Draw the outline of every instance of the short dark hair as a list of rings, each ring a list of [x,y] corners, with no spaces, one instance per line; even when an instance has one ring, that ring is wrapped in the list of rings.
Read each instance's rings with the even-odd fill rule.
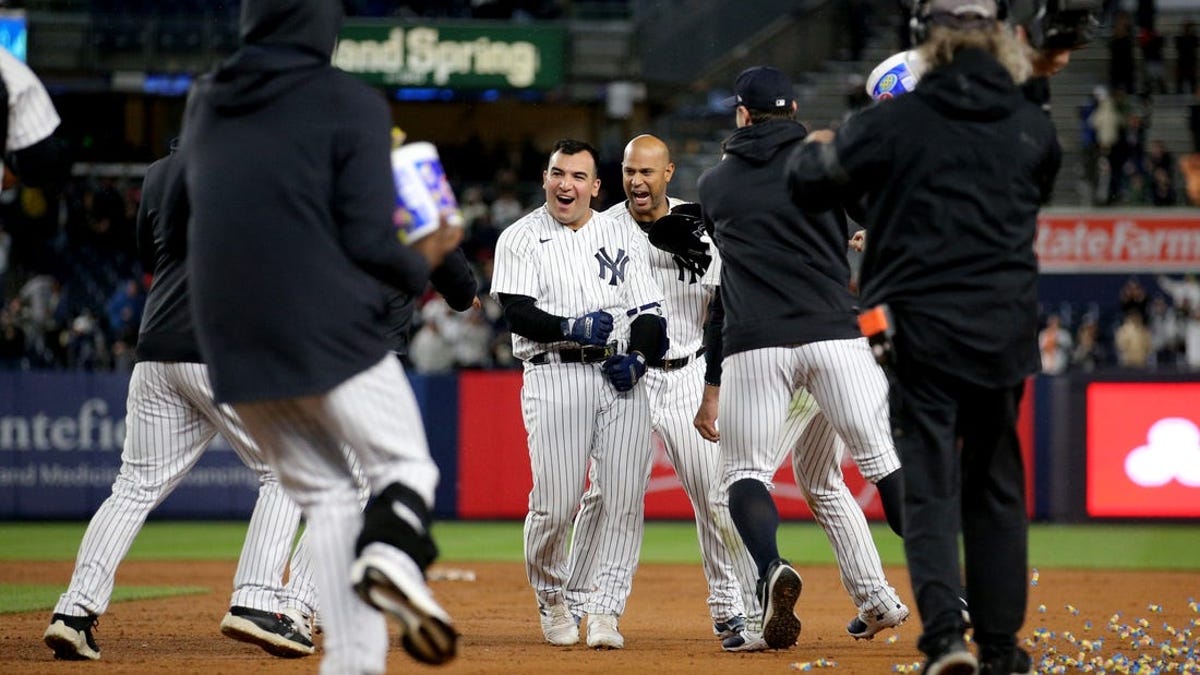
[[[747,108],[749,115],[750,121],[752,125],[761,124],[775,120],[791,120],[796,118],[796,112],[790,108],[786,110],[757,110]]]
[[[597,174],[599,170],[599,158],[598,151],[590,144],[585,141],[570,139],[559,139],[554,145],[551,154],[558,153],[569,155],[574,155],[584,152],[589,153],[592,157]]]

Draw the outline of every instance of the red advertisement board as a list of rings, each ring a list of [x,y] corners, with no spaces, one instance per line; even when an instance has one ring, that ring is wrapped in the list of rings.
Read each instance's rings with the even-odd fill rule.
[[[523,518],[526,514],[528,493],[532,484],[525,433],[520,408],[521,373],[517,371],[503,372],[468,372],[460,374],[458,517],[464,519],[498,519]],[[657,438],[652,473],[646,499],[646,517],[664,519],[688,519],[693,517],[691,506]],[[782,517],[790,519],[811,519],[811,514],[796,483],[791,467],[788,463],[776,474],[774,495]],[[874,486],[862,479],[850,458],[843,457],[844,480],[870,519],[882,519],[882,509]],[[1023,400],[1019,430],[1029,475],[1027,485],[1032,508],[1032,387]]]
[[[1200,383],[1108,383],[1092,383],[1087,389],[1087,512],[1092,517],[1200,517]]]
[[[1067,273],[1092,272],[1190,272],[1200,268],[1200,211],[1180,210],[1157,214],[1152,212],[1112,213],[1103,212],[1070,214],[1044,213],[1038,220],[1038,232],[1035,246],[1041,271]]]

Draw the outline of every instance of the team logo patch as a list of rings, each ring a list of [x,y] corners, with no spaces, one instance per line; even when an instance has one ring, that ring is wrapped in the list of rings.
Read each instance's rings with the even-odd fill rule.
[[[615,286],[624,281],[625,273],[625,269],[629,259],[624,249],[618,249],[615,259],[608,253],[605,247],[601,247],[595,255],[595,257],[599,264],[599,278],[603,280],[607,277],[609,280],[609,285]]]
[[[898,81],[897,75],[893,72],[889,72],[881,79],[878,85],[878,90],[881,92],[889,92],[894,88]]]

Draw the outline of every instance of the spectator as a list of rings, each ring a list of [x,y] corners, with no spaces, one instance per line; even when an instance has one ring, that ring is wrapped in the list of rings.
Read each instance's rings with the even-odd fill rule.
[[[1194,90],[1194,100],[1189,106],[1189,114],[1188,123],[1189,129],[1192,139],[1192,149],[1194,153],[1200,153],[1200,89]]]
[[[99,328],[95,319],[89,311],[85,311],[72,320],[67,339],[67,345],[68,367],[77,370],[85,370],[90,371],[104,369],[107,365],[106,343],[103,333]]]
[[[1091,372],[1103,365],[1106,360],[1103,348],[1098,339],[1098,324],[1095,318],[1087,315],[1083,320],[1078,330],[1074,348],[1071,357],[1071,367],[1085,372]]]
[[[1143,29],[1139,37],[1141,45],[1143,61],[1145,72],[1145,79],[1143,91],[1147,93],[1167,93],[1164,56],[1163,52],[1165,40],[1162,34],[1153,29]]]
[[[1200,304],[1196,305],[1186,306],[1180,309],[1186,312],[1187,320],[1184,327],[1185,361],[1188,367],[1194,370],[1200,369]]]
[[[1080,130],[1080,146],[1083,175],[1085,204],[1098,205],[1097,195],[1099,186],[1099,164],[1101,157],[1101,151],[1097,131],[1092,122],[1092,117],[1098,109],[1102,98],[1107,98],[1108,94],[1107,89],[1102,86],[1096,86],[1086,102],[1078,107]]]
[[[136,344],[137,334],[140,324],[145,302],[145,297],[137,280],[130,279],[123,282],[111,296],[106,306],[110,334],[115,341],[119,340],[131,345]]]
[[[1138,312],[1128,312],[1115,333],[1115,340],[1118,356],[1119,365],[1132,368],[1146,368],[1149,364],[1149,358],[1152,351],[1152,341],[1150,333],[1145,324],[1144,315]]]
[[[1151,203],[1156,206],[1174,206],[1178,199],[1172,172],[1161,167],[1153,170],[1149,188]]]
[[[1130,277],[1125,283],[1119,293],[1119,302],[1122,318],[1134,313],[1138,314],[1144,324],[1146,320],[1148,300],[1143,286],[1136,277]]]
[[[6,307],[0,315],[0,370],[14,370],[27,368],[28,364],[25,336],[16,319]]]
[[[517,198],[514,190],[503,187],[491,206],[491,220],[495,228],[502,230],[526,213],[525,208]]]
[[[1174,42],[1177,58],[1175,78],[1175,87],[1177,95],[1184,93],[1185,84],[1189,93],[1197,93],[1197,52],[1198,38],[1195,31],[1195,23],[1189,20],[1184,22],[1180,34],[1174,37]]]
[[[1186,321],[1186,315],[1181,317],[1174,307],[1171,307],[1163,296],[1156,295],[1150,306],[1150,317],[1149,326],[1155,365],[1161,367],[1173,365],[1181,360],[1184,345],[1183,340],[1183,326]]]
[[[1119,89],[1128,93],[1134,92],[1135,76],[1134,45],[1133,35],[1130,25],[1130,19],[1127,13],[1119,12],[1116,16],[1112,35],[1109,40],[1110,63],[1109,61],[1110,75],[1109,84],[1113,90]]]
[[[1164,275],[1157,276],[1156,284],[1168,295],[1176,308],[1189,307],[1193,308],[1200,307],[1200,282],[1195,274],[1190,273],[1177,280],[1172,279]]]
[[[1061,317],[1057,314],[1052,314],[1047,317],[1046,325],[1038,336],[1039,349],[1041,356],[1042,372],[1049,375],[1056,375],[1065,372],[1069,364],[1072,345],[1072,340],[1069,332],[1061,326]]]

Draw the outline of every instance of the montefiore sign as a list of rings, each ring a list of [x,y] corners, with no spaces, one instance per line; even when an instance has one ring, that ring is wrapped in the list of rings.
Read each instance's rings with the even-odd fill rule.
[[[1200,211],[1181,211],[1159,214],[1151,212],[1125,213],[1048,214],[1039,218],[1036,246],[1041,271],[1053,273],[1104,272],[1193,272],[1200,269]]]
[[[495,26],[348,24],[342,28],[333,58],[334,65],[375,85],[477,89],[549,89],[563,82],[566,33],[564,28],[499,25]]]

